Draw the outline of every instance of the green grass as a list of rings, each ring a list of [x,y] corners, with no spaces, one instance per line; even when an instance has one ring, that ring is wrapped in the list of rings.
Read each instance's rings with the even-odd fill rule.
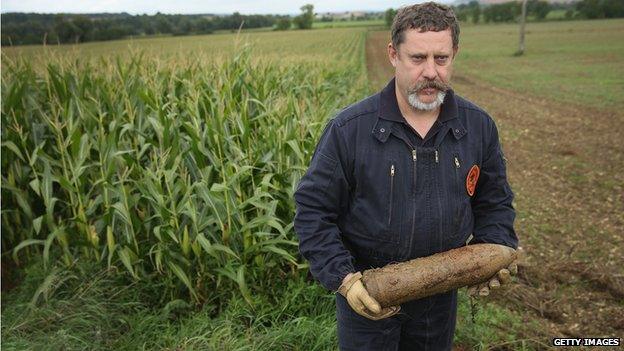
[[[2,295],[2,348],[8,350],[37,349],[58,350],[73,349],[108,350],[150,350],[154,349],[175,350],[337,350],[336,325],[333,296],[318,285],[302,279],[288,280],[275,289],[275,294],[258,296],[259,302],[252,308],[241,298],[231,298],[226,306],[208,303],[197,308],[179,300],[164,304],[157,302],[159,283],[140,284],[91,264],[81,264],[70,271],[57,267],[57,279],[53,285],[40,284],[50,275],[38,263],[25,270],[25,280],[16,290]],[[517,350],[535,350],[543,346],[543,340],[527,336],[540,327],[530,323],[524,323],[518,314],[482,298],[476,302],[475,322],[472,321],[471,306],[464,290],[460,290],[458,296],[458,318],[454,343],[475,350],[488,350],[499,347]],[[41,292],[33,303],[33,291]]]
[[[525,55],[518,57],[512,56],[518,48],[518,25],[483,25],[464,28],[460,41],[460,50],[455,69],[458,74],[472,76],[497,86],[530,93],[539,97],[598,108],[613,109],[624,109],[624,43],[621,39],[624,34],[624,19],[608,20],[531,23],[527,24],[526,49]]]
[[[535,330],[539,330],[537,323],[533,321],[525,323],[519,314],[501,306],[488,301],[490,297],[476,299],[474,303],[474,311],[464,289],[459,291],[458,298],[458,317],[455,338],[454,342],[474,350],[510,349],[515,350],[532,350],[541,349],[545,346],[542,340],[537,339],[533,334]]]
[[[158,284],[139,284],[124,279],[113,272],[103,271],[91,265],[81,265],[70,271],[58,270],[59,281],[45,289],[46,298],[31,304],[32,292],[40,288],[40,283],[49,274],[36,265],[27,269],[26,279],[18,289],[2,296],[2,349],[7,350],[41,349],[50,350],[87,349],[92,350],[179,350],[328,350],[336,347],[334,298],[321,287],[302,280],[287,280],[274,295],[262,297],[262,301],[253,309],[241,298],[231,299],[227,306],[218,307],[210,303],[196,309],[179,299],[163,306],[154,303],[154,295],[158,293]]]

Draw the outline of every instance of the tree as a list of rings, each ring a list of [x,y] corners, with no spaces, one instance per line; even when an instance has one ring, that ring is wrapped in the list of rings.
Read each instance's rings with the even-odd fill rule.
[[[468,9],[466,4],[460,4],[459,6],[455,6],[454,5],[453,10],[458,21],[463,22],[467,21],[468,17]]]
[[[601,4],[601,0],[583,0],[577,4],[577,9],[582,16],[589,19],[604,18],[604,13]]]
[[[311,4],[306,4],[300,8],[303,13],[295,17],[293,21],[296,27],[300,29],[311,29],[314,17],[314,6]]]
[[[624,17],[624,1],[620,0],[603,0],[603,2],[602,2],[605,15],[606,18],[613,18]]]
[[[389,8],[385,11],[384,20],[385,18],[385,23],[387,27],[391,27],[395,16],[396,16],[397,11],[391,8]]]
[[[172,26],[170,22],[167,18],[167,16],[159,13],[158,12],[155,16],[155,20],[156,24],[155,26],[158,33],[171,33],[172,31]]]
[[[521,10],[521,4],[513,1],[504,3],[491,5],[487,7],[483,10],[484,20],[487,22],[511,22],[515,20],[520,14]]]
[[[62,15],[58,15],[55,20],[54,30],[56,34],[58,39],[61,43],[78,42],[80,38],[81,33],[81,29],[75,25],[72,21],[68,20]]]
[[[576,8],[582,17],[589,19],[606,18],[611,18],[624,17],[624,1],[620,0],[582,0],[576,4]]]
[[[291,25],[291,21],[289,18],[285,17],[283,18],[282,18],[277,21],[276,30],[286,30],[290,29]]]
[[[545,19],[548,14],[551,10],[551,5],[545,1],[537,0],[529,0],[527,3],[527,13],[534,16],[536,20],[540,21]]]
[[[75,16],[71,18],[71,21],[78,30],[78,36],[76,41],[81,42],[90,41],[93,29],[93,25],[91,20],[87,17],[83,16]]]
[[[199,19],[198,19],[195,25],[198,33],[206,34],[207,33],[212,33],[214,24],[213,23],[213,22],[205,18],[201,18]]]
[[[74,43],[118,39],[129,36],[161,34],[183,35],[197,33],[210,33],[218,29],[229,29],[236,30],[244,22],[245,28],[273,27],[276,21],[285,16],[265,15],[244,15],[237,13],[227,16],[189,15],[168,15],[160,13],[153,15],[138,15],[134,16],[123,13],[90,14],[86,15],[64,15],[20,13],[8,13],[2,15],[1,27],[2,45],[41,44],[45,39],[45,43]]]
[[[574,16],[574,11],[573,9],[570,9],[566,10],[564,17],[567,20],[571,20]]]
[[[181,17],[178,21],[177,25],[172,28],[172,34],[175,35],[185,35],[189,34],[193,32],[193,25],[191,21],[186,17]]]
[[[478,1],[474,0],[470,2],[468,6],[469,6],[471,16],[473,24],[478,24],[480,20],[481,12],[481,8]]]
[[[525,27],[527,11],[527,0],[522,0],[521,10],[520,27],[520,31],[519,48],[515,55],[520,56],[524,54],[525,46]]]

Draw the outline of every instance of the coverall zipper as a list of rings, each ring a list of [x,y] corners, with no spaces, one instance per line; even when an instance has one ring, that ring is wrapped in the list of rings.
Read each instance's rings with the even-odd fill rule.
[[[408,253],[411,253],[412,249],[411,248],[415,230],[416,206],[416,187],[417,181],[416,183],[417,177],[417,151],[415,147],[407,140],[397,136],[400,139],[407,145],[410,150],[412,155],[413,167],[413,194],[412,192],[413,198],[413,213],[412,220],[411,233],[409,239]]]
[[[456,186],[460,189],[461,189],[461,185],[459,173],[459,170],[461,166],[457,153],[456,155],[455,153],[454,158],[455,174]],[[459,204],[455,204],[456,208],[455,213],[453,226],[453,230],[454,232],[450,235],[454,235],[458,225],[460,212],[460,206]],[[461,198],[461,190],[458,190],[458,198]]]
[[[413,238],[415,234],[415,228],[416,206],[416,187],[417,181],[416,183],[417,177],[417,150],[412,147],[413,172],[413,208],[412,225],[411,234],[409,238],[408,252],[411,254],[412,248],[412,244]]]
[[[438,218],[443,218],[442,209],[441,197],[439,193],[436,197],[438,206],[437,208],[438,212]],[[437,169],[439,165],[439,153],[438,149],[435,149],[435,166],[433,166]],[[438,243],[438,247],[435,249],[440,251],[441,247],[441,239],[440,235],[444,234],[440,231],[438,231],[438,238],[437,236]]]
[[[390,200],[389,211],[388,222],[388,226],[390,226],[392,217],[393,199],[393,192],[394,182],[395,168],[394,164],[391,164],[390,171]]]

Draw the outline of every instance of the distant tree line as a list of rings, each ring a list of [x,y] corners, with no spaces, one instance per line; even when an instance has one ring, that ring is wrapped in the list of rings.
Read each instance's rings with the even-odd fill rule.
[[[575,19],[584,19],[617,18],[624,17],[624,0],[582,0],[570,3],[551,3],[541,0],[527,0],[527,17],[533,21],[544,21],[549,13],[553,10],[565,10],[564,19],[570,20]],[[517,20],[521,14],[521,1],[511,1],[497,4],[487,5],[482,5],[476,0],[454,6],[454,11],[458,19],[463,22],[471,22],[475,24],[482,22],[488,23],[513,22]],[[390,27],[397,11],[389,7],[385,12],[385,24]]]
[[[486,5],[482,5],[476,0],[475,0],[452,7],[458,19],[463,22],[471,22],[475,24],[482,22],[506,22],[515,21],[520,14],[521,10],[521,2],[512,1],[498,4]],[[535,20],[540,21],[545,19],[548,14],[554,7],[546,1],[540,0],[529,0],[527,4],[527,14]],[[385,24],[390,27],[397,11],[389,7],[385,12]]]
[[[94,41],[120,39],[125,37],[162,34],[171,35],[207,34],[217,30],[235,30],[243,24],[243,28],[271,27],[286,16],[268,15],[244,15],[237,12],[231,15],[222,16],[216,15],[169,15],[158,13],[154,15],[131,15],[126,13],[116,14],[92,14],[84,15],[62,14],[10,13],[1,14],[1,45],[7,45],[38,44],[75,43]]]
[[[511,22],[517,20],[521,13],[521,1],[513,1],[502,3],[483,6],[477,1],[473,0],[466,4],[460,4],[454,9],[459,20],[465,22],[469,21],[476,24],[482,21],[488,23]],[[527,16],[536,21],[543,21],[551,10],[554,10],[553,5],[545,1],[537,0],[529,0],[527,3]]]
[[[619,18],[624,17],[624,0],[584,0],[576,3],[576,9],[579,13],[580,17],[589,19],[612,18]]]
[[[624,0],[582,0],[570,3],[551,3],[541,0],[527,0],[527,16],[529,20],[538,21],[544,21],[549,13],[553,10],[565,10],[565,16],[561,19],[582,19],[615,18],[624,17]],[[517,20],[521,14],[522,1],[511,1],[503,3],[484,6],[480,5],[478,1],[473,0],[466,4],[462,4],[455,7],[456,14],[460,21],[472,21],[474,24],[483,21],[487,23],[506,22],[512,22]]]

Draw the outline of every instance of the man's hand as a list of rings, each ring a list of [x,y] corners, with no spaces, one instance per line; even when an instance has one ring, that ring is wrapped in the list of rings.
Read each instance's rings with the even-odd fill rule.
[[[488,296],[491,290],[495,290],[499,289],[503,285],[505,285],[511,282],[512,276],[516,275],[518,270],[516,261],[514,261],[506,268],[502,269],[494,276],[487,281],[483,283],[470,286],[467,290],[468,296],[473,297],[484,296]]]
[[[400,310],[400,306],[394,306],[382,309],[378,302],[370,296],[361,281],[362,274],[359,272],[349,274],[343,279],[343,283],[337,291],[346,298],[351,308],[357,313],[362,316],[372,320],[377,320],[389,317],[395,314]]]

